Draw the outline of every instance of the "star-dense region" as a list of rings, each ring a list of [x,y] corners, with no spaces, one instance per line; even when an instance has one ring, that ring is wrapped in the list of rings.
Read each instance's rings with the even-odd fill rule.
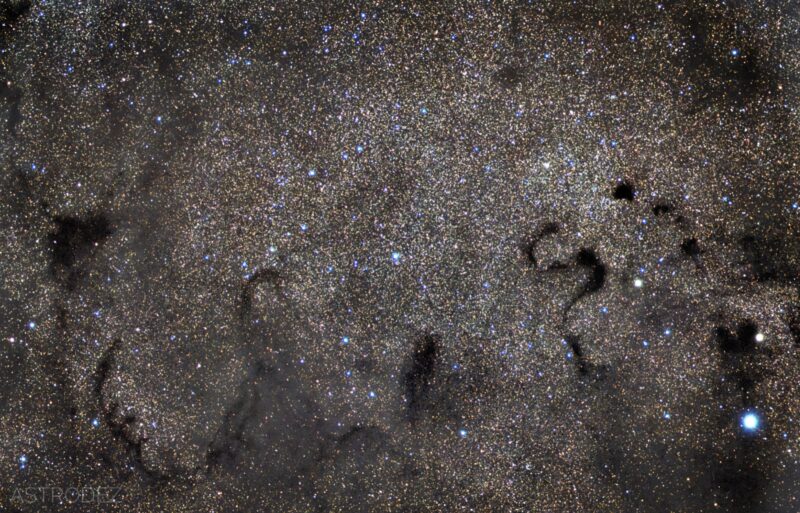
[[[107,1],[5,0],[0,6],[0,406],[0,510],[11,512],[800,512],[800,169],[800,4],[792,0],[314,1]]]

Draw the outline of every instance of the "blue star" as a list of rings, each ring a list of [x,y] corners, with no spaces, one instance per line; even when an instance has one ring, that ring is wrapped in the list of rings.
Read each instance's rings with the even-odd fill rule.
[[[458,434],[460,438],[466,438],[468,434],[467,430],[462,428],[458,430]]]
[[[758,430],[760,423],[760,418],[756,412],[750,411],[743,414],[740,420],[740,425],[745,431],[752,432]]]
[[[400,252],[395,251],[391,253],[391,258],[394,265],[399,265],[401,261],[402,256]]]

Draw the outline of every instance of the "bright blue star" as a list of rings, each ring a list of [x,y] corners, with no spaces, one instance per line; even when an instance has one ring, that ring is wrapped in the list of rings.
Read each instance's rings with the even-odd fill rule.
[[[755,431],[759,428],[760,423],[760,419],[757,413],[751,411],[746,413],[741,417],[740,424],[743,429],[750,432]]]

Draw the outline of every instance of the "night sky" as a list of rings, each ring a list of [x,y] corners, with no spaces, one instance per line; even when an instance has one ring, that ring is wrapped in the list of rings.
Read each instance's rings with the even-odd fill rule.
[[[590,1],[132,1],[4,0],[0,7],[0,512],[533,512],[537,513],[666,512],[797,513],[800,509],[800,7],[796,0]]]

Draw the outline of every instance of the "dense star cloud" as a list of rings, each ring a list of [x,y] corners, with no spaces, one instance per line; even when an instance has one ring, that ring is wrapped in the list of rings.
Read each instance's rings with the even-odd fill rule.
[[[800,8],[795,1],[633,1],[320,2],[194,1],[137,2],[5,0],[0,3],[0,234],[0,510],[12,512],[383,511],[690,512],[792,512],[800,510],[800,169]]]

